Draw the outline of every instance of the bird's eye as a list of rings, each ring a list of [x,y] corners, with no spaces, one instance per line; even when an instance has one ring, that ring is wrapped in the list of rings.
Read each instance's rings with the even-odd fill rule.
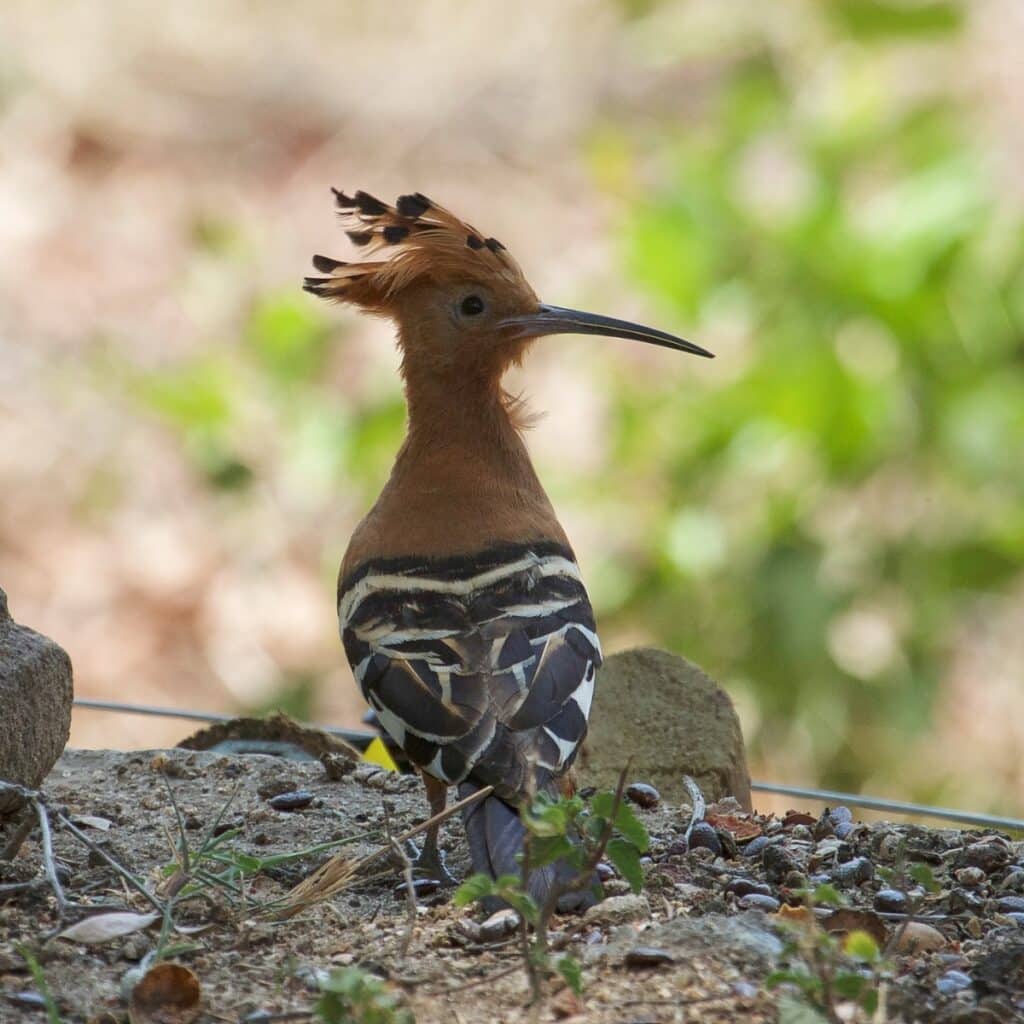
[[[460,312],[466,316],[474,316],[478,315],[484,311],[485,305],[481,297],[475,294],[471,294],[463,299],[460,305]]]

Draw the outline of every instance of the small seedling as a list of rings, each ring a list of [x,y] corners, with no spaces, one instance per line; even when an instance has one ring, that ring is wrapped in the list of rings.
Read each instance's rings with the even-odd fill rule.
[[[803,922],[789,926],[789,935],[783,947],[783,957],[790,966],[768,974],[765,984],[769,989],[788,983],[799,991],[800,999],[783,997],[779,1004],[779,1019],[782,1024],[812,1024],[823,1021],[833,1024],[841,1024],[840,1004],[851,1003],[871,1016],[878,1008],[881,988],[888,966],[875,939],[864,930],[853,930],[843,936],[833,935],[813,925],[813,914],[816,907],[843,907],[847,901],[833,886],[825,884],[804,892],[805,904],[811,915],[811,926]]]
[[[597,886],[595,871],[604,855],[636,892],[643,887],[643,875],[640,858],[650,844],[646,830],[622,798],[625,775],[623,771],[616,792],[597,792],[588,804],[579,796],[557,798],[541,793],[520,812],[527,833],[521,858],[521,876],[507,875],[494,879],[480,873],[471,877],[456,891],[455,902],[460,907],[494,896],[511,906],[520,916],[520,945],[534,1004],[543,997],[545,981],[557,972],[577,995],[582,992],[582,968],[575,958],[567,954],[553,961],[548,948],[548,924],[563,896]],[[555,884],[542,905],[538,905],[528,892],[527,881],[534,870],[557,861],[571,865],[573,873],[568,879]]]
[[[347,967],[334,970],[319,982],[321,995],[314,1006],[314,1016],[325,1024],[415,1024],[415,1017],[409,1009],[401,1005],[401,997],[379,979],[357,967]]]

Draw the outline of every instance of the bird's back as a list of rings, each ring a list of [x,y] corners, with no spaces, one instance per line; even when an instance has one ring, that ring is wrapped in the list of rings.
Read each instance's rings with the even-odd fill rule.
[[[503,799],[516,803],[568,769],[585,734],[600,652],[591,607],[571,550],[558,541],[501,544],[472,554],[435,558],[410,557],[369,561],[339,582],[339,617],[346,654],[364,694],[388,732],[416,764],[444,783],[456,784],[468,779],[493,786]]]

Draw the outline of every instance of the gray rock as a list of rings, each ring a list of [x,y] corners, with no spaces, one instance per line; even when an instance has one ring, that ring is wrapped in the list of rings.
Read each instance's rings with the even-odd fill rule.
[[[589,908],[584,915],[584,921],[589,924],[608,926],[614,926],[650,918],[651,909],[646,896],[631,893],[626,895],[612,896]]]
[[[8,611],[6,594],[0,589],[0,778],[33,788],[41,783],[63,751],[69,737],[73,691],[71,662],[65,651],[50,639],[13,621]],[[0,794],[0,816],[9,814],[21,805],[18,797]]]
[[[628,759],[632,757],[631,776],[651,783],[669,802],[690,804],[681,776],[690,775],[696,780],[709,802],[733,795],[746,810],[751,808],[750,781],[740,723],[728,694],[698,667],[680,656],[652,648],[637,648],[610,656],[598,673],[588,735],[576,765],[583,786],[613,787]]]

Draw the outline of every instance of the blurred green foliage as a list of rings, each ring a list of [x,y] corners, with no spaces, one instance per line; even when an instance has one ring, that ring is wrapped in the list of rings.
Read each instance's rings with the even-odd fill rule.
[[[663,305],[668,323],[719,353],[717,364],[626,375],[612,345],[590,365],[610,403],[610,444],[600,465],[560,467],[559,502],[585,504],[596,522],[615,520],[616,540],[590,554],[587,576],[605,637],[646,637],[693,658],[745,699],[753,758],[792,748],[823,784],[856,788],[871,776],[898,777],[912,739],[926,728],[958,637],[993,599],[1022,584],[1024,531],[1024,221],[998,194],[968,102],[950,88],[915,81],[915,60],[942,61],[953,79],[965,11],[960,3],[870,0],[767,5],[704,35],[651,31],[659,60],[678,63],[685,111],[609,120],[591,133],[590,154],[595,179],[624,198],[623,259],[630,276]],[[345,347],[327,343],[337,321],[296,290],[251,298],[241,342],[132,381],[136,398],[177,430],[209,485],[243,497],[252,481],[287,470],[308,494],[310,510],[334,494],[365,508],[378,492],[403,432],[404,410],[399,391],[346,403],[337,387]],[[254,259],[225,224],[198,224],[196,242],[222,261]],[[658,20],[666,7],[655,0],[619,0],[629,28]],[[938,796],[944,779],[936,769],[915,796]],[[272,436],[276,458],[253,444]]]
[[[906,87],[915,43],[943,43],[951,70],[962,12],[954,3],[803,3],[801,32],[738,32],[715,56],[721,72],[704,80],[703,114],[680,125],[608,125],[592,147],[596,174],[635,197],[626,229],[626,261],[633,276],[671,310],[674,320],[729,364],[718,378],[701,368],[687,379],[620,379],[614,393],[616,486],[657,495],[658,514],[599,609],[604,627],[641,622],[662,644],[696,659],[725,681],[746,685],[762,717],[752,740],[756,755],[802,738],[827,785],[857,787],[869,775],[896,773],[914,736],[926,723],[956,635],[985,598],[1021,583],[1024,560],[1024,226],[1016,209],[1000,200],[964,105],[952,95]],[[657,167],[655,181],[633,186],[632,165]]]

